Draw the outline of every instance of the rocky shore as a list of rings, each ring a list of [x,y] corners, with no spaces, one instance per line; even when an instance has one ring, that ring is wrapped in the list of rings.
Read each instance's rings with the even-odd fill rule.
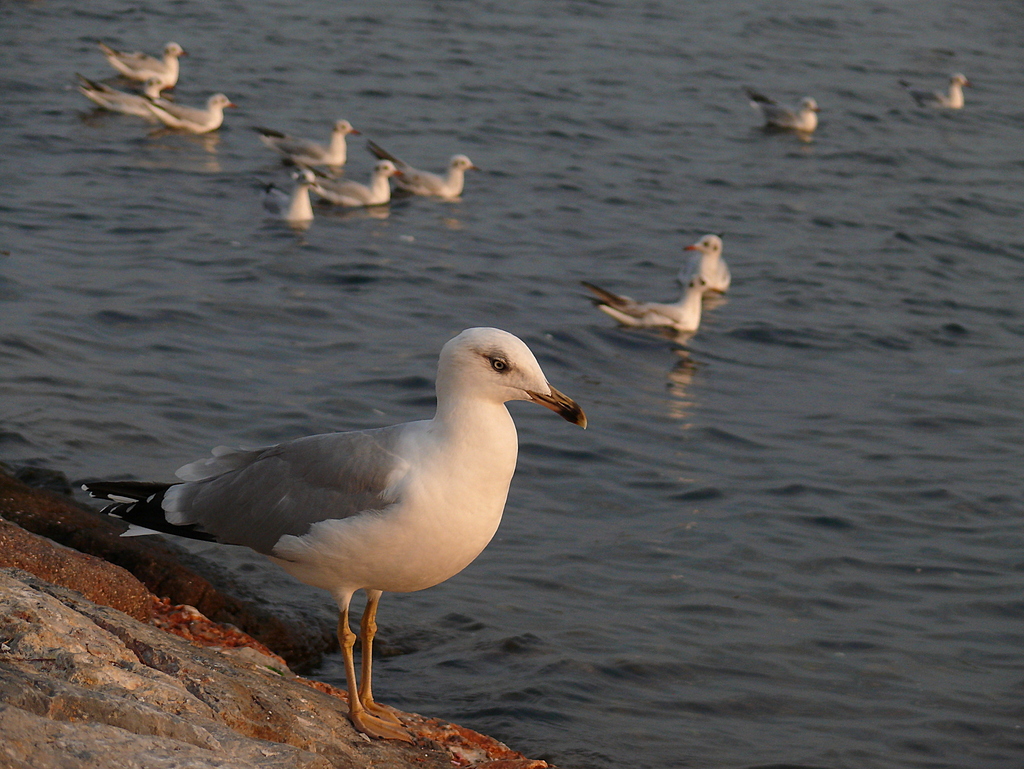
[[[142,768],[166,769],[321,768],[377,767],[384,769],[475,767],[482,769],[544,769],[546,762],[528,759],[494,740],[460,727],[413,714],[397,713],[417,739],[413,744],[367,739],[350,727],[344,691],[294,675],[292,669],[314,664],[334,642],[332,630],[315,621],[284,620],[228,594],[182,564],[173,547],[154,538],[120,538],[119,526],[59,493],[31,487],[0,470],[0,766],[31,769]]]

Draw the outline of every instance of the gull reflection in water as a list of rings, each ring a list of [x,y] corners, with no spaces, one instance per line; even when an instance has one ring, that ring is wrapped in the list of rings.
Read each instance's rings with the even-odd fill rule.
[[[166,160],[162,162],[149,164],[153,167],[170,168],[199,172],[212,173],[220,173],[222,168],[216,156],[217,148],[221,138],[216,132],[204,134],[195,134],[167,128],[161,128],[150,132],[147,137],[150,141],[150,146],[155,149],[171,152],[180,152],[191,147],[198,147],[207,153],[207,157],[193,157],[186,160],[195,163],[198,159],[197,165],[188,165],[181,163],[176,163]],[[165,141],[173,137],[175,141]]]
[[[336,220],[342,220],[387,219],[390,215],[390,208],[389,204],[361,207],[342,207],[321,203],[317,203],[317,212],[324,217]]]
[[[688,428],[691,424],[687,421],[695,402],[688,396],[688,390],[700,365],[693,360],[688,350],[682,347],[675,347],[672,352],[679,358],[668,372],[667,390],[670,396],[668,403],[668,413],[669,417],[683,423],[684,427]]]

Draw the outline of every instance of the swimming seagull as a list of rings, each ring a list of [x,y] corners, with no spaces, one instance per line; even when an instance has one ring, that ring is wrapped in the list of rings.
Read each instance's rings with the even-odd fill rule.
[[[728,267],[722,257],[723,243],[720,236],[713,234],[707,234],[694,244],[686,246],[683,250],[700,252],[700,276],[704,282],[704,291],[726,292],[731,284],[731,275]],[[688,265],[680,272],[680,282],[685,285],[689,279],[692,265]]]
[[[466,155],[460,154],[453,155],[450,159],[447,172],[444,176],[416,169],[405,162],[400,160],[370,140],[367,145],[370,152],[378,158],[391,161],[401,172],[400,178],[396,180],[396,186],[403,191],[417,195],[439,197],[446,200],[453,200],[459,197],[463,191],[465,170],[479,170]]]
[[[335,181],[318,177],[311,188],[317,195],[331,203],[348,207],[374,206],[388,204],[391,198],[390,177],[401,173],[390,160],[381,160],[373,167],[368,186],[351,180]]]
[[[358,135],[360,132],[354,128],[348,120],[337,120],[334,125],[328,147],[312,141],[292,137],[276,130],[258,126],[253,129],[259,133],[262,142],[296,164],[308,166],[327,166],[333,168],[344,166],[347,160],[347,148],[346,137],[350,134]]]
[[[680,273],[680,278],[686,277],[683,294],[678,302],[669,304],[637,301],[627,296],[618,295],[585,281],[580,282],[597,296],[591,299],[599,309],[625,326],[649,328],[670,328],[682,333],[695,333],[701,321],[702,299],[705,286],[700,274],[699,257],[695,257],[689,262],[689,268]]]
[[[817,128],[819,108],[814,98],[804,97],[801,101],[798,108],[792,109],[780,105],[775,101],[748,87],[745,89],[753,107],[760,110],[764,119],[766,127],[792,130],[808,134],[813,132]]]
[[[78,88],[83,95],[102,108],[111,111],[142,117],[152,122],[158,122],[147,105],[147,99],[158,99],[163,86],[161,81],[157,78],[151,78],[145,82],[144,95],[117,90],[106,85],[89,79],[80,74],[76,73],[79,80]]]
[[[224,108],[236,106],[222,92],[209,97],[206,109],[202,109],[182,106],[163,99],[147,99],[147,105],[151,113],[169,128],[176,129],[198,134],[208,133],[217,129],[222,125]]]
[[[950,76],[948,94],[937,91],[918,90],[912,88],[910,83],[904,80],[898,82],[904,87],[919,106],[926,106],[953,109],[962,109],[964,105],[964,96],[962,88],[972,85],[962,73],[955,73]]]
[[[296,227],[307,227],[312,221],[314,216],[309,194],[310,188],[315,181],[312,172],[306,169],[302,169],[292,174],[295,184],[293,190],[290,194],[277,188],[272,184],[266,186],[263,202],[264,208],[275,217],[283,220]]]
[[[130,79],[144,82],[154,77],[161,81],[163,89],[173,88],[176,84],[179,76],[179,57],[187,54],[179,44],[172,42],[166,44],[163,54],[163,59],[152,57],[141,52],[126,52],[118,51],[99,41],[99,47],[109,63],[120,73]]]
[[[99,482],[84,484],[93,496],[114,501],[104,511],[149,529],[253,548],[308,584],[330,591],[340,608],[338,630],[349,692],[349,718],[360,732],[372,737],[412,740],[391,711],[373,701],[371,686],[372,645],[378,603],[383,591],[409,592],[431,587],[464,570],[487,545],[499,525],[517,458],[517,432],[505,402],[524,399],[550,408],[571,423],[586,427],[586,418],[579,405],[550,385],[530,349],[516,336],[494,328],[470,328],[449,341],[441,350],[436,379],[437,409],[432,419],[361,431],[316,435],[257,450],[214,449],[213,457],[188,464],[178,470],[179,483]],[[368,598],[361,624],[361,683],[357,684],[353,655],[356,636],[348,624],[351,595],[362,588]]]

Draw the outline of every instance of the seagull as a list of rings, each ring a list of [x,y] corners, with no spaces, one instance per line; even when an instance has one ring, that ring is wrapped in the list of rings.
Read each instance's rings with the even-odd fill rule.
[[[396,180],[396,187],[410,194],[439,197],[446,200],[454,200],[461,195],[464,185],[464,175],[466,170],[479,170],[466,155],[461,154],[453,155],[450,159],[446,176],[419,170],[400,160],[370,140],[367,145],[370,152],[378,158],[391,161],[401,172],[401,177]]]
[[[354,181],[333,181],[318,177],[311,188],[317,195],[331,203],[348,207],[378,206],[388,204],[391,198],[390,177],[401,173],[390,160],[381,160],[373,167],[368,186]]]
[[[773,100],[748,87],[745,89],[753,107],[760,110],[765,121],[765,126],[770,128],[787,129],[809,134],[815,130],[818,124],[818,116],[819,108],[815,100],[810,97],[804,97],[801,101],[799,107],[795,109],[783,107]]]
[[[597,296],[591,299],[599,309],[625,326],[648,328],[671,328],[678,332],[691,334],[697,331],[701,320],[702,298],[705,287],[696,256],[691,260],[689,270],[684,270],[688,278],[682,296],[678,302],[670,304],[637,301],[627,296],[618,295],[585,281],[580,282]]]
[[[79,82],[78,88],[82,94],[100,107],[107,110],[142,117],[152,122],[156,122],[156,118],[148,107],[148,99],[158,99],[163,86],[162,81],[157,78],[150,78],[145,83],[144,92],[145,96],[117,90],[106,85],[89,79],[76,72]]]
[[[153,99],[147,100],[147,105],[151,113],[169,128],[176,129],[198,134],[208,133],[217,129],[222,125],[224,108],[231,107],[237,107],[224,94],[218,93],[208,98],[206,109],[201,109],[181,106],[163,99]]]
[[[83,486],[94,496],[112,501],[103,511],[152,530],[248,547],[265,555],[303,582],[330,591],[340,609],[338,629],[349,694],[349,717],[357,730],[371,737],[412,741],[391,711],[373,700],[371,688],[372,642],[376,630],[375,617],[381,592],[410,592],[432,587],[465,569],[489,543],[500,522],[517,457],[517,432],[505,402],[524,399],[547,407],[570,422],[585,428],[587,420],[579,405],[550,385],[529,347],[513,334],[493,328],[469,328],[449,341],[441,350],[436,379],[436,413],[432,419],[367,430],[316,435],[256,450],[214,449],[212,457],[189,463],[177,471],[178,483],[96,482]],[[361,624],[361,683],[357,683],[353,654],[356,635],[348,625],[351,595],[362,588],[368,598]]]
[[[290,194],[277,188],[272,184],[266,186],[263,202],[264,208],[275,217],[283,220],[294,226],[308,226],[312,221],[314,216],[309,194],[310,186],[316,182],[310,171],[304,169],[292,175],[295,180],[295,186]]]
[[[358,135],[360,132],[354,128],[348,120],[337,120],[334,125],[329,145],[326,147],[318,143],[303,139],[295,138],[273,129],[258,126],[253,129],[258,132],[263,143],[297,164],[307,166],[327,166],[333,168],[344,166],[347,160],[347,151],[346,136],[350,134]]]
[[[899,81],[919,106],[926,106],[953,109],[962,109],[965,103],[962,88],[971,86],[969,80],[962,73],[955,73],[950,76],[948,94],[937,91],[918,90],[911,87],[910,83],[904,80]]]
[[[109,63],[120,73],[130,79],[144,82],[152,78],[158,78],[162,83],[162,89],[174,88],[179,76],[179,57],[187,54],[179,44],[172,42],[167,43],[164,49],[162,60],[139,52],[126,52],[118,51],[99,41],[99,47]]]
[[[728,267],[722,257],[723,242],[720,236],[713,234],[707,234],[694,244],[686,246],[684,250],[701,252],[699,269],[700,275],[704,282],[704,290],[725,293],[731,284],[731,275]],[[687,265],[680,274],[680,282],[685,284],[689,281],[691,266]]]

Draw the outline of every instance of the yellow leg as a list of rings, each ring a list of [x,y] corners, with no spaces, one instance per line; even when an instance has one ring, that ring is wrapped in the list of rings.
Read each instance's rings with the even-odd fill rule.
[[[349,625],[349,610],[347,600],[340,610],[338,633],[346,675],[349,698],[349,718],[358,731],[371,737],[412,741],[411,737],[405,730],[395,726],[367,712],[361,703],[356,678],[353,651],[356,638]]]
[[[362,616],[361,625],[361,640],[362,644],[361,659],[361,677],[359,689],[359,699],[364,708],[371,714],[397,725],[401,722],[388,708],[375,702],[372,695],[372,651],[373,641],[377,628],[375,619],[379,602],[381,595],[381,591],[367,589],[367,603]]]

